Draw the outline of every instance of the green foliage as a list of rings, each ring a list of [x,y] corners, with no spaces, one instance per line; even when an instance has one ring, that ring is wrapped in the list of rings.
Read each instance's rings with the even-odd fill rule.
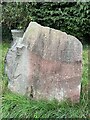
[[[42,25],[47,26],[64,31],[75,36],[83,42],[88,42],[89,44],[90,32],[90,2],[32,2],[30,3],[3,3],[3,20],[2,20],[4,24],[8,24],[7,25],[10,29],[13,28],[23,28],[25,29],[30,21],[35,21],[41,24]]]
[[[55,100],[52,101],[42,100],[37,101],[28,99],[28,98],[15,94],[8,92],[6,92],[3,96],[2,106],[3,118],[87,118],[88,114],[88,110],[87,101],[85,101],[85,99],[80,103],[75,104],[71,104],[71,103],[67,101],[63,102],[60,103]]]
[[[2,71],[2,74],[0,74],[0,78],[2,78],[2,93],[3,91],[2,100],[2,105],[0,113],[2,112],[3,113],[2,116],[4,118],[18,118],[16,119],[21,118],[87,118],[88,114],[88,94],[87,89],[88,79],[87,75],[88,71],[87,67],[88,69],[87,61],[88,63],[88,50],[87,46],[84,47],[83,56],[83,68],[82,85],[82,91],[80,103],[76,103],[72,104],[71,102],[67,101],[61,102],[60,104],[59,102],[55,100],[51,101],[44,100],[34,101],[36,100],[31,100],[28,98],[24,96],[21,96],[17,94],[11,93],[7,88],[7,78],[5,74],[4,73],[4,64],[5,56],[7,52],[8,48],[10,45],[6,43],[1,44],[3,45],[0,44],[0,51],[2,48],[2,54],[0,58],[0,61],[2,58],[2,68],[0,65],[0,71]],[[0,52],[1,54],[1,50]]]
[[[13,3],[15,2],[11,3],[3,3],[2,8],[2,23],[5,24],[11,29],[11,28],[14,29],[16,28],[21,29],[25,27],[26,27],[28,20],[28,18],[31,16],[27,16],[27,13],[26,4],[22,3],[17,3],[19,2]]]
[[[2,43],[4,44],[0,44],[0,89],[2,89],[2,92],[6,91],[7,87],[6,88],[8,80],[6,75],[5,74],[5,70],[4,72],[5,68],[5,57],[7,52],[10,45],[9,43]],[[1,86],[2,86],[2,87],[1,88]],[[0,90],[0,92],[1,92],[1,91]]]

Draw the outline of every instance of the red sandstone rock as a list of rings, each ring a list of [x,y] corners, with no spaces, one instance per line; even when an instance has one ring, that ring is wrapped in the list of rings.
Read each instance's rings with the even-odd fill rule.
[[[36,99],[54,99],[54,98],[60,101],[62,100],[69,99],[76,102],[79,101],[80,97],[80,92],[82,71],[82,45],[78,39],[73,36],[69,35],[65,33],[48,27],[44,27],[34,22],[31,22],[28,27],[22,39],[12,46],[7,55],[6,60],[7,61],[6,66],[6,71],[10,81],[9,82],[9,89],[14,92],[17,92],[24,95],[25,93],[27,96],[31,96]]]

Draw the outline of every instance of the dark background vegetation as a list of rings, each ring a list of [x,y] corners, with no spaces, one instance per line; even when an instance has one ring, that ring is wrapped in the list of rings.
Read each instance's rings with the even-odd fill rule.
[[[84,45],[85,43],[89,44],[90,32],[90,2],[30,2],[32,3],[28,2],[24,3],[25,2],[13,2],[11,3],[2,3],[2,22],[3,40],[7,40],[6,39],[10,41],[11,40],[11,36],[10,31],[12,29],[18,28],[19,29],[23,28],[25,30],[28,25],[30,22],[31,21],[35,21],[42,25],[47,26],[60,30],[64,31],[70,34],[76,36]],[[8,38],[10,39],[7,39]]]

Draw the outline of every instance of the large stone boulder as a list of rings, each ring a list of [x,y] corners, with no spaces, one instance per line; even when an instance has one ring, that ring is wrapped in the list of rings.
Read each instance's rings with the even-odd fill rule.
[[[9,50],[6,57],[6,65],[5,70],[9,79],[8,86],[8,87],[11,91],[19,93],[23,95],[28,95],[26,96],[32,97],[36,99],[47,99],[51,100],[52,99],[56,99],[60,101],[62,100],[69,99],[72,101],[78,101],[80,97],[81,80],[82,72],[82,45],[79,40],[75,37],[70,35],[68,35],[64,32],[47,27],[44,27],[40,25],[35,22],[31,22],[28,27],[23,36],[23,38],[18,39],[15,43]]]

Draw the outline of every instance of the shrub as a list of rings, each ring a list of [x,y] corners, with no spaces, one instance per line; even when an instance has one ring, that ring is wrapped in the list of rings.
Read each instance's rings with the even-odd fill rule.
[[[90,12],[89,5],[90,7],[90,2],[70,2],[39,2],[23,3],[19,3],[15,2],[17,3],[3,3],[3,18],[2,22],[7,25],[10,29],[13,28],[26,28],[30,21],[35,21],[41,24],[42,25],[47,26],[64,31],[75,36],[79,39],[80,39],[82,43],[86,42],[90,43],[88,42],[90,35],[89,30],[90,32]]]

